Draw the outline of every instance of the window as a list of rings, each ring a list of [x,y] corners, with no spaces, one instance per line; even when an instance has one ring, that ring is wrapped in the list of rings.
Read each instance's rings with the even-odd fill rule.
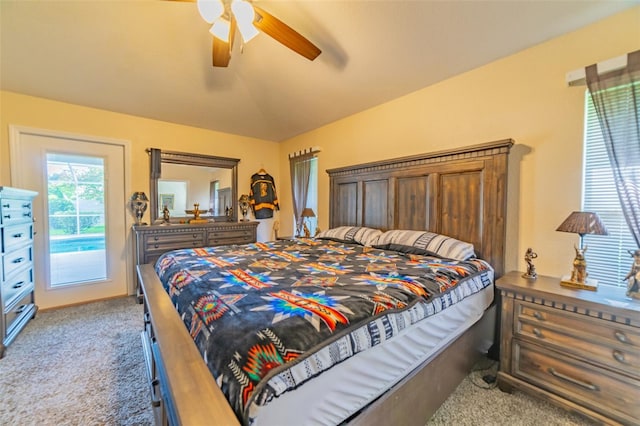
[[[104,158],[64,154],[47,153],[47,183],[50,265],[51,287],[70,285],[81,281],[106,280],[105,225],[105,199]],[[78,268],[77,264],[82,264],[84,268]]]
[[[585,257],[587,261],[589,277],[596,279],[600,285],[607,285],[627,287],[623,279],[630,269],[633,260],[627,250],[633,250],[637,247],[622,211],[599,121],[591,97],[587,90],[585,105],[585,144],[583,210],[597,212],[609,232],[607,236],[593,235],[584,235],[584,242],[588,247]],[[619,100],[624,103],[624,98]]]
[[[317,157],[313,157],[308,160],[310,163],[310,173],[307,197],[306,204],[305,202],[306,207],[312,209],[316,216],[303,219],[309,228],[312,237],[314,235],[317,228],[318,200],[318,182],[317,161]],[[295,220],[295,216],[293,219],[293,229],[296,230]],[[299,183],[294,179],[293,184],[295,188]]]

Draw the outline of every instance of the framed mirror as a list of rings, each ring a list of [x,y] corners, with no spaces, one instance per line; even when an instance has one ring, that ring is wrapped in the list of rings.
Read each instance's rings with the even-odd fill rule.
[[[152,225],[161,222],[165,205],[169,211],[171,222],[178,222],[192,218],[193,214],[187,214],[186,210],[193,210],[196,202],[199,206],[200,218],[216,221],[237,221],[237,170],[239,159],[169,151],[162,151],[158,149],[148,149],[151,157],[150,178],[150,212]]]

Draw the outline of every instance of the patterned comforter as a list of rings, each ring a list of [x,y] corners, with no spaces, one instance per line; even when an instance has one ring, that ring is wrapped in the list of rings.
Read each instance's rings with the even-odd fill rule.
[[[240,420],[246,424],[251,423],[260,406],[359,352],[388,340],[412,324],[443,309],[491,284],[494,272],[487,263],[478,259],[459,261],[380,250],[359,245],[312,239],[300,240],[179,250],[166,253],[157,262],[156,271],[213,375]]]

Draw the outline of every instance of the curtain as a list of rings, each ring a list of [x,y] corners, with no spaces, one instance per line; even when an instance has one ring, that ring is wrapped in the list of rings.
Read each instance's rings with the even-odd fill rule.
[[[303,219],[301,215],[306,206],[310,177],[311,162],[309,160],[315,155],[311,152],[306,152],[296,156],[289,155],[291,180],[292,184],[292,194],[294,215],[296,226],[296,231],[295,235],[302,235]]]
[[[623,213],[638,247],[640,248],[640,50],[628,54],[627,66],[622,69],[599,75],[595,64],[585,68],[587,85],[595,107],[601,127]]]
[[[150,148],[150,177],[153,179],[157,179],[161,177],[161,150],[156,148]]]

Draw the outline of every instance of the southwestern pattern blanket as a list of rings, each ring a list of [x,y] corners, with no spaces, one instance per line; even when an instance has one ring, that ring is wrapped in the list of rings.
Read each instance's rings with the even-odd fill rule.
[[[214,377],[241,421],[249,425],[261,406],[285,392],[295,388],[310,378],[357,353],[384,342],[411,325],[490,285],[493,280],[493,271],[487,262],[477,259],[462,261],[423,256],[317,239],[298,240],[179,250],[166,253],[157,262],[156,271]]]

